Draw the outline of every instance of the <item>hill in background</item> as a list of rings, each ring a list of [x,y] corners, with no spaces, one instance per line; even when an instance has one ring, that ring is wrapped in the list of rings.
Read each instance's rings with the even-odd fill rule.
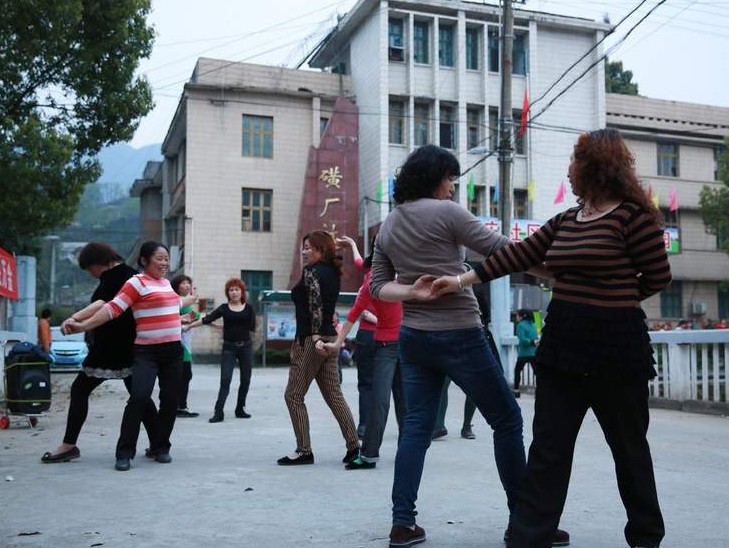
[[[139,178],[142,174],[147,161],[154,160],[162,160],[161,144],[154,144],[136,148],[124,143],[120,143],[104,148],[99,154],[99,160],[104,171],[96,184],[120,187],[126,195],[135,179]]]

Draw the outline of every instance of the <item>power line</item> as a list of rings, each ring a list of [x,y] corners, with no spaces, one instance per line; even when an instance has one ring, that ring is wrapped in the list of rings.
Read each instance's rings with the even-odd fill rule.
[[[594,68],[606,59],[607,59],[609,53],[613,51],[622,44],[639,25],[644,21],[659,7],[664,4],[667,0],[661,0],[646,13],[639,21],[635,23],[621,39],[604,54],[591,64],[569,84],[564,88],[539,111],[538,113],[531,117],[532,121],[540,116],[556,102],[561,97]]]
[[[649,0],[643,0],[627,14],[611,29],[599,40],[580,57],[561,74],[540,96],[531,102],[532,105],[540,101],[553,89],[557,86],[568,73],[591,53],[596,49],[611,35],[615,32],[615,30],[645,4]]]

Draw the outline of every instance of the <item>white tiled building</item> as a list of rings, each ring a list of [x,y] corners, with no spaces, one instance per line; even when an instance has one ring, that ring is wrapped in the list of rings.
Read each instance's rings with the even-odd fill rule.
[[[161,202],[162,240],[171,247],[172,272],[183,272],[192,277],[204,308],[211,309],[225,300],[224,283],[230,277],[243,277],[253,300],[261,289],[284,289],[288,287],[293,257],[297,256],[299,219],[310,150],[318,145],[337,98],[351,96],[348,76],[201,58],[185,88],[162,146]],[[220,335],[212,330],[200,329],[195,334],[197,352],[212,349]],[[140,193],[146,188],[143,184],[136,190]]]
[[[360,199],[368,199],[369,207],[362,218],[368,229],[380,223],[390,208],[378,198],[386,194],[387,182],[412,149],[429,142],[453,149],[464,170],[480,158],[466,152],[475,147],[494,148],[500,98],[499,33],[501,7],[470,2],[437,0],[405,1],[359,0],[312,59],[311,66],[350,74],[360,116]],[[525,138],[518,141],[513,169],[514,217],[546,219],[565,207],[553,203],[558,184],[564,179],[576,132],[605,126],[605,97],[602,65],[598,65],[532,123]],[[592,49],[610,26],[589,20],[515,10],[513,113],[517,127],[527,87],[532,101],[557,80],[564,70],[588,51],[586,58],[541,101],[531,108],[534,115],[553,97],[571,84],[574,76],[601,57],[601,47]],[[496,208],[489,196],[497,183],[498,167],[495,155],[473,170],[476,198],[467,205],[477,215],[496,215]],[[458,201],[466,206],[468,176],[460,180]],[[535,190],[530,200],[527,190],[531,181]]]
[[[729,256],[718,248],[717,236],[707,233],[698,210],[700,190],[704,187],[718,188],[722,185],[718,180],[718,159],[724,148],[723,139],[729,132],[729,108],[653,99],[635,96],[607,94],[607,125],[620,130],[635,156],[638,175],[642,181],[652,189],[666,218],[666,226],[678,230],[680,252],[669,257],[674,281],[669,288],[646,302],[644,308],[649,319],[691,319],[698,323],[705,318],[715,320],[729,317],[729,294],[719,283],[729,281]],[[674,212],[669,211],[671,191],[676,193],[679,209]]]

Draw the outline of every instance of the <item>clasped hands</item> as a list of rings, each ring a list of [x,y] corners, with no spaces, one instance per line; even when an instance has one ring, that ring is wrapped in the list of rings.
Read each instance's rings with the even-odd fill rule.
[[[431,275],[422,275],[412,284],[410,292],[412,296],[412,299],[426,301],[434,300],[447,294],[460,291],[460,285],[456,276],[447,275],[439,277]]]

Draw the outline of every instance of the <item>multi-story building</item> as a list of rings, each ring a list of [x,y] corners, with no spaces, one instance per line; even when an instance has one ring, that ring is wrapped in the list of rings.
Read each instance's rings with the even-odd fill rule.
[[[454,150],[464,170],[481,159],[467,152],[475,148],[495,150],[500,100],[500,6],[461,1],[427,0],[411,1],[359,0],[313,56],[309,65],[350,75],[359,112],[360,142],[359,180],[360,198],[367,206],[362,213],[363,229],[375,228],[389,212],[388,195],[389,182],[410,151],[429,142]],[[515,109],[504,118],[518,128],[527,91],[533,102],[554,85],[546,97],[531,106],[531,116],[535,118],[524,136],[515,131],[513,179],[514,218],[547,219],[565,206],[554,202],[555,192],[566,175],[571,150],[577,132],[605,126],[604,76],[599,61],[602,52],[598,42],[610,25],[588,20],[516,9],[513,52],[512,102]],[[457,199],[479,216],[496,216],[497,160],[495,154],[461,179]],[[598,66],[575,84],[574,77],[594,63]],[[566,93],[546,109],[547,103],[565,89]],[[562,73],[579,60],[567,77],[560,80]]]
[[[606,124],[621,131],[635,157],[638,175],[659,205],[665,217],[673,278],[673,282],[669,288],[646,301],[644,308],[649,320],[667,320],[690,319],[699,324],[704,319],[729,318],[729,292],[721,283],[729,281],[729,255],[719,249],[717,236],[707,232],[698,210],[700,191],[706,186],[719,189],[718,161],[725,148],[723,140],[729,132],[729,108],[718,107],[624,95],[608,94],[606,102],[607,110]]]
[[[357,107],[346,97],[351,96],[350,79],[345,75],[254,65],[201,58],[184,90],[162,146],[164,160],[161,166],[148,165],[143,178],[137,181],[131,193],[141,197],[145,237],[161,237],[171,250],[171,273],[183,272],[192,277],[204,308],[209,310],[225,301],[224,284],[229,277],[242,277],[248,286],[248,298],[255,303],[260,290],[287,288],[301,274],[300,241],[305,232],[319,228],[350,234],[357,233]],[[201,329],[195,337],[198,351],[211,350],[220,336]],[[343,289],[356,289],[361,279],[349,271]]]

